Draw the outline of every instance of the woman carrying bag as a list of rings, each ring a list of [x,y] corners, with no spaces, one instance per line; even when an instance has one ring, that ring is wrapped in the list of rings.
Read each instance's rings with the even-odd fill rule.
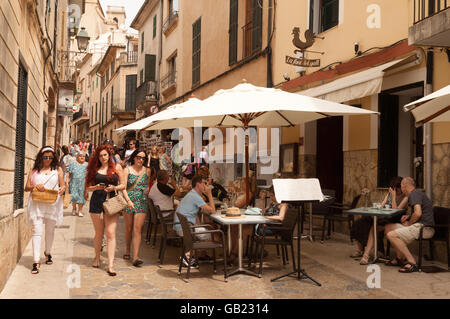
[[[45,247],[44,254],[46,258],[45,264],[49,265],[53,264],[51,253],[52,244],[53,244],[55,225],[62,225],[63,213],[63,202],[61,196],[65,190],[64,175],[54,150],[48,146],[44,146],[37,155],[34,166],[29,173],[25,191],[31,192],[28,203],[27,215],[28,214],[27,222],[33,225],[32,241],[33,253],[33,257],[32,274],[38,274],[40,266],[40,256],[42,237],[45,223]]]
[[[117,274],[114,270],[114,260],[116,245],[116,231],[119,214],[110,215],[104,212],[105,203],[116,196],[117,192],[121,191],[129,207],[134,208],[133,204],[129,198],[125,189],[126,181],[123,176],[123,170],[120,164],[116,164],[110,154],[106,145],[102,145],[96,149],[88,164],[85,188],[93,193],[91,197],[89,211],[94,226],[95,234],[94,241],[95,257],[92,266],[95,268],[100,268],[100,257],[103,235],[106,231],[107,243],[108,266],[107,273],[111,276],[116,276]]]
[[[124,169],[124,177],[127,181],[127,192],[129,197],[134,204],[134,208],[128,208],[127,206],[123,212],[125,223],[125,233],[126,251],[123,257],[126,261],[130,259],[131,243],[133,244],[133,255],[132,264],[136,267],[141,267],[143,262],[139,257],[139,253],[141,242],[142,230],[148,210],[146,198],[146,193],[148,193],[148,186],[151,182],[151,177],[150,169],[146,167],[146,163],[147,155],[145,151],[135,150],[131,155],[128,161],[130,165]]]

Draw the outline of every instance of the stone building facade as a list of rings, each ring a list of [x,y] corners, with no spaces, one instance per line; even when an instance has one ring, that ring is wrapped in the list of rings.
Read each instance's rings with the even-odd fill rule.
[[[57,110],[59,89],[63,86],[60,75],[65,72],[58,67],[58,50],[67,50],[67,0],[2,0],[0,4],[0,129],[0,189],[0,199],[3,208],[0,212],[0,291],[22,254],[31,236],[31,228],[25,223],[28,194],[23,192],[24,186],[38,150],[44,145],[56,146],[59,142],[57,138],[57,120],[59,116]]]

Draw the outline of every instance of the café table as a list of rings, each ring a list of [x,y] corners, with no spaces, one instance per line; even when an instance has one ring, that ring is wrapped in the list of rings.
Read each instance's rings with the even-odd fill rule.
[[[377,217],[389,217],[394,216],[400,214],[405,211],[403,209],[399,209],[389,208],[391,209],[383,208],[361,207],[358,208],[356,208],[349,210],[343,211],[344,214],[354,215],[369,216],[373,217],[374,225],[373,223],[374,245],[374,259],[373,263],[376,263],[378,258],[377,255],[377,233],[376,229],[377,223]]]
[[[245,215],[245,209],[241,209],[241,216],[237,217],[228,217],[223,214],[218,213],[209,215],[212,220],[217,223],[228,226],[228,241],[230,246],[231,237],[230,226],[233,225],[238,225],[239,229],[238,250],[238,268],[227,275],[230,276],[240,273],[261,277],[259,274],[247,269],[243,268],[243,244],[242,229],[242,225],[252,225],[261,224],[278,223],[275,221],[267,218],[267,217],[259,215]]]

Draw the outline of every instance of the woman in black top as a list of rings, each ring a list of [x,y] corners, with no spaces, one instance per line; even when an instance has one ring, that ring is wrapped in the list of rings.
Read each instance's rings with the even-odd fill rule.
[[[160,158],[157,146],[153,146],[151,150],[150,157],[150,168],[153,168],[156,172],[157,173],[160,169]]]
[[[95,258],[92,265],[95,269],[100,267],[100,255],[102,244],[103,233],[106,231],[107,243],[108,265],[107,273],[111,276],[116,276],[113,266],[116,243],[115,235],[119,213],[112,216],[103,214],[103,204],[107,197],[114,197],[116,191],[122,191],[130,209],[135,207],[129,198],[126,189],[126,182],[123,177],[123,171],[121,165],[115,163],[106,146],[102,145],[96,149],[88,164],[85,189],[93,192],[91,197],[89,210],[95,231],[94,244],[95,254]]]

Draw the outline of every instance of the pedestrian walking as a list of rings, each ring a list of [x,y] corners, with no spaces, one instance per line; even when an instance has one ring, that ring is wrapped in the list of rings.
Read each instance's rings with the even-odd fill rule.
[[[168,172],[169,176],[172,176],[172,162],[170,158],[166,153],[166,148],[165,146],[161,146],[159,149],[160,167],[161,170],[164,170]]]
[[[86,161],[86,152],[79,152],[76,157],[76,161],[71,163],[67,170],[67,176],[66,180],[70,180],[70,194],[71,192],[72,215],[82,217],[84,216],[82,212],[83,207],[86,202],[84,197],[85,179],[86,176],[88,163]],[[76,210],[78,205],[78,211]]]
[[[150,178],[152,177],[150,170],[146,166],[147,153],[144,151],[136,150],[130,157],[128,161],[130,165],[124,169],[124,177],[127,181],[127,193],[134,205],[133,209],[127,207],[123,212],[125,223],[125,233],[126,251],[123,257],[126,261],[130,259],[131,243],[133,244],[133,253],[132,264],[136,267],[141,267],[143,262],[139,257],[139,253],[141,242],[142,230],[148,211],[146,196],[148,192],[148,186],[151,182]]]
[[[151,148],[150,159],[150,167],[155,169],[156,173],[160,170],[160,155],[158,149],[158,148],[156,145]]]
[[[126,181],[123,177],[123,170],[120,164],[114,163],[113,156],[110,154],[106,145],[102,145],[97,148],[90,160],[87,169],[86,183],[85,186],[87,190],[93,192],[91,197],[89,211],[93,224],[95,232],[94,242],[95,256],[92,266],[99,269],[101,263],[100,256],[103,235],[106,231],[108,263],[107,272],[110,276],[116,276],[117,274],[114,270],[114,260],[116,245],[116,231],[119,214],[111,215],[103,214],[103,204],[108,197],[114,197],[117,191],[121,191],[130,208],[134,208],[133,204],[129,198],[125,189]]]
[[[27,216],[27,222],[33,225],[32,239],[33,257],[32,274],[38,274],[40,267],[40,256],[42,237],[45,223],[45,247],[44,254],[46,258],[45,264],[49,265],[53,264],[51,253],[54,237],[55,225],[62,225],[63,213],[63,204],[62,195],[65,190],[64,175],[53,147],[45,146],[37,154],[33,168],[30,170],[27,181],[25,191],[31,192],[28,203]]]

